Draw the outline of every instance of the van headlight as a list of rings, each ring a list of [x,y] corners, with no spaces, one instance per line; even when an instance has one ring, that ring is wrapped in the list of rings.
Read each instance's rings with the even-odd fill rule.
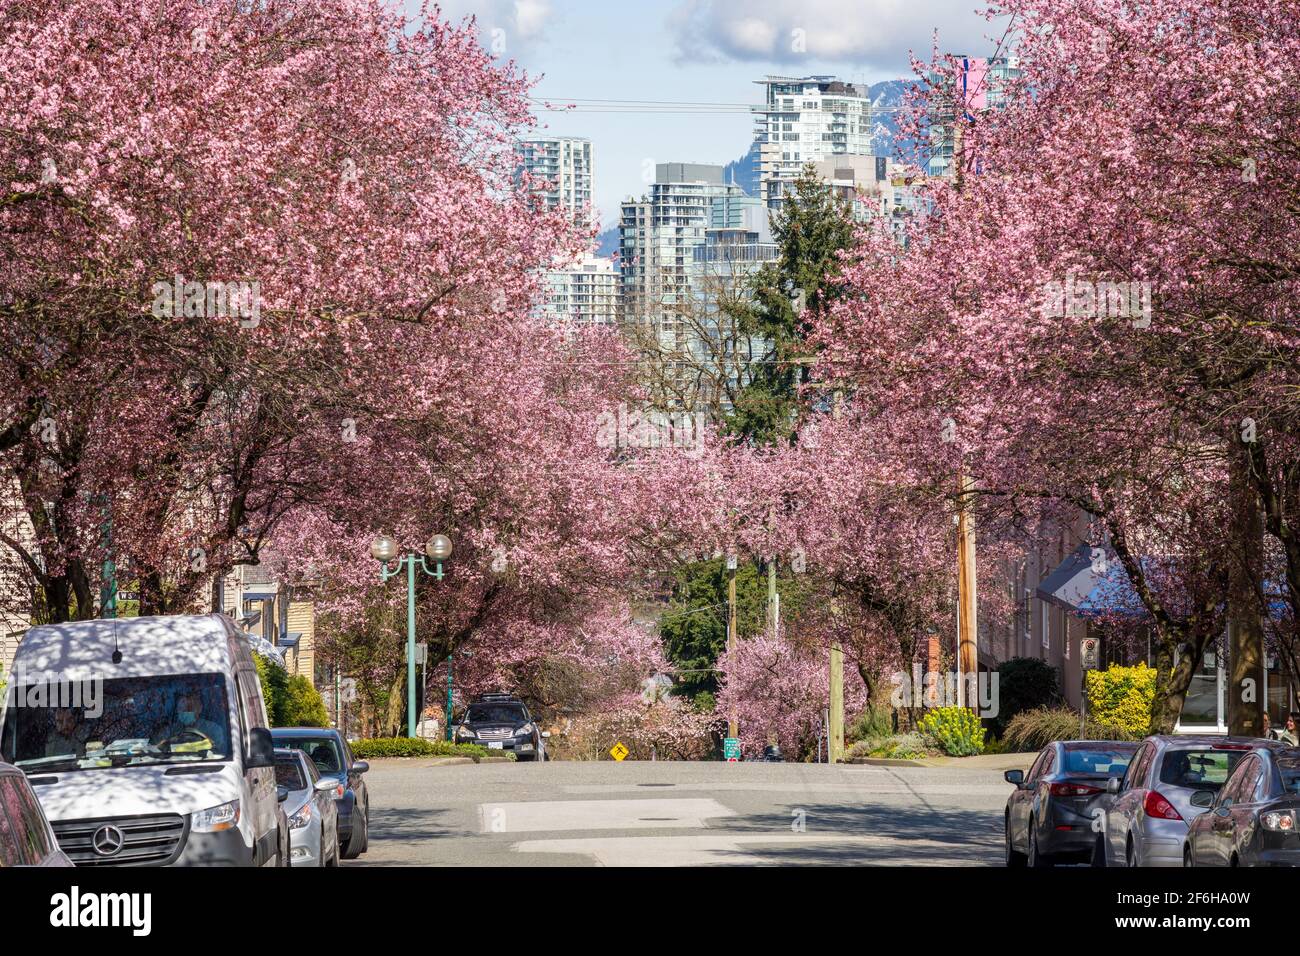
[[[191,817],[191,831],[204,833],[217,832],[235,828],[238,824],[240,816],[240,801],[237,799],[208,809],[192,812]]]
[[[312,808],[312,804],[309,802],[290,817],[289,822],[290,829],[297,829],[305,827],[311,822],[313,815]]]

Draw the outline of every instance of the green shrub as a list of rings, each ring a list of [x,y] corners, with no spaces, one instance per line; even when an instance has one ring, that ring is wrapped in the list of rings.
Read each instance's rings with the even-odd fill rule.
[[[349,746],[355,756],[362,759],[398,757],[432,757],[447,756],[470,757],[476,762],[489,755],[504,756],[507,752],[490,751],[485,747],[475,744],[459,744],[441,740],[430,740],[422,738],[368,738],[349,742]]]
[[[967,707],[937,707],[925,713],[921,721],[920,730],[936,741],[942,751],[950,756],[969,756],[983,753],[984,733],[979,717]]]
[[[1019,714],[1009,722],[1002,742],[1013,752],[1037,751],[1053,741],[1082,739],[1089,740],[1129,740],[1140,739],[1144,734],[1131,734],[1123,728],[1090,719],[1080,734],[1080,716],[1077,711],[1067,708],[1039,708]]]
[[[329,727],[329,718],[323,697],[306,677],[301,675],[294,675],[288,679],[283,702],[281,717],[284,722],[280,726]]]
[[[877,740],[891,736],[894,732],[891,708],[884,706],[868,706],[846,729],[846,740],[850,742]]]
[[[1150,732],[1152,702],[1155,694],[1156,670],[1141,663],[1133,667],[1112,666],[1104,671],[1088,671],[1085,675],[1085,686],[1087,695],[1089,716],[1099,723],[1121,728],[1131,739],[1139,739]]]
[[[1024,711],[1055,706],[1061,702],[1056,669],[1037,658],[1017,657],[1002,663],[998,668],[998,713],[991,721],[993,733],[1001,737],[1010,721]]]
[[[329,719],[323,698],[308,678],[301,675],[290,675],[272,659],[256,654],[254,656],[269,721],[272,727],[329,727]]]
[[[884,739],[858,741],[849,752],[849,758],[865,756],[889,759],[917,759],[929,756],[935,752],[931,743],[920,733],[905,733]]]

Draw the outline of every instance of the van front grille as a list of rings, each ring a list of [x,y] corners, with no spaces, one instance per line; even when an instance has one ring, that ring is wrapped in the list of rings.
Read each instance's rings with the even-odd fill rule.
[[[168,814],[58,821],[51,821],[60,847],[76,866],[137,866],[158,865],[171,861],[185,835],[186,823],[182,815]]]

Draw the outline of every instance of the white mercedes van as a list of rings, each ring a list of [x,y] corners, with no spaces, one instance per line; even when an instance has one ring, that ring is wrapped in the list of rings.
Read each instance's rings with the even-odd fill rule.
[[[288,865],[288,831],[278,802],[272,742],[262,693],[248,641],[223,614],[84,621],[34,627],[24,636],[12,665],[0,731],[0,757],[24,771],[53,827],[60,847],[76,865]]]

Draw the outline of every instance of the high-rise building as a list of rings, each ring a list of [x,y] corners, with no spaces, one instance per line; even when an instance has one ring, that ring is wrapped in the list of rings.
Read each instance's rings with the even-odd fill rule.
[[[689,299],[694,246],[704,242],[706,231],[714,225],[715,201],[739,203],[746,198],[740,186],[723,182],[724,166],[666,162],[656,166],[656,180],[641,200],[629,199],[622,204],[620,254],[625,312],[628,319],[671,324],[673,311]],[[739,215],[740,205],[717,212],[723,223]]]
[[[538,182],[547,184],[546,188],[539,188],[537,192],[543,199],[547,210],[565,209],[574,222],[583,229],[591,228],[594,222],[593,203],[594,155],[590,139],[574,137],[544,137],[521,141],[517,151],[520,170],[529,174]]]
[[[765,103],[753,108],[755,141],[758,152],[759,197],[774,211],[778,208],[789,185],[805,165],[840,156],[872,154],[873,130],[870,95],[867,87],[841,81],[831,76],[787,77],[770,75],[757,83],[765,87]]]
[[[548,271],[545,275],[546,297],[542,310],[546,317],[580,326],[602,325],[611,327],[617,324],[619,313],[619,300],[620,276],[612,260],[587,254],[569,266]]]
[[[942,93],[932,103],[930,110],[930,155],[926,172],[933,177],[951,176],[954,171],[954,155],[957,143],[957,121],[965,121],[967,115],[987,109],[997,109],[1004,104],[1008,86],[1023,74],[1016,57],[973,58],[955,57],[957,68],[954,74],[931,74],[931,81],[937,83]]]

